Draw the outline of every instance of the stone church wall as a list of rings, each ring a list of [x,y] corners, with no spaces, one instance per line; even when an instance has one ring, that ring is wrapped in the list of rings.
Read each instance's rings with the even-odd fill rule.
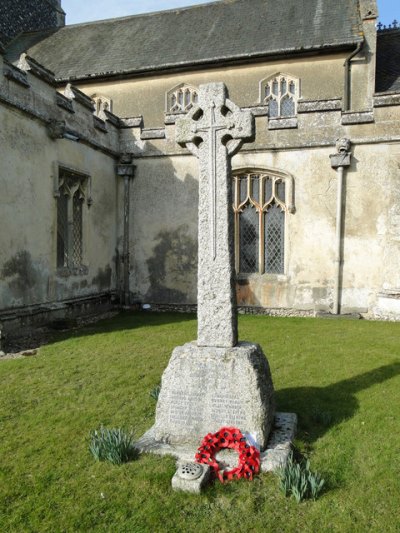
[[[85,312],[96,311],[93,305],[110,306],[110,300],[117,288],[116,252],[118,245],[118,233],[119,221],[116,213],[122,194],[115,172],[115,161],[119,152],[119,136],[115,117],[105,122],[94,118],[90,101],[85,100],[79,92],[69,88],[71,99],[56,92],[51,74],[29,58],[25,59],[24,70],[11,66],[0,56],[0,188],[1,192],[0,273],[0,322],[6,330],[21,326],[21,316],[27,325],[52,315],[61,317],[80,309]],[[86,196],[82,209],[82,239],[83,251],[82,268],[74,270],[57,268],[57,197],[60,167],[85,177]]]
[[[233,161],[234,168],[258,168],[287,173],[294,178],[295,212],[286,215],[285,273],[278,275],[255,275],[239,276],[237,289],[239,306],[267,309],[279,313],[327,311],[332,310],[335,269],[337,182],[337,172],[331,168],[329,156],[336,152],[335,143],[337,138],[346,137],[352,141],[352,163],[346,174],[341,304],[343,313],[354,312],[385,318],[399,316],[399,280],[395,266],[400,258],[400,247],[397,238],[397,218],[400,138],[397,125],[400,118],[399,96],[374,96],[373,109],[342,112],[342,93],[334,84],[328,92],[329,98],[321,98],[322,92],[302,94],[295,123],[269,121],[263,106],[252,105],[253,100],[240,100],[242,107],[250,107],[256,116],[256,138],[254,143],[245,145]],[[148,121],[145,116],[124,120],[125,127],[121,140],[125,150],[134,152],[137,168],[131,199],[132,221],[131,234],[132,266],[131,285],[136,301],[151,303],[158,307],[173,304],[192,307],[196,301],[197,161],[175,143],[175,128],[172,120],[166,115],[164,128],[146,128]],[[228,84],[230,95],[249,92]],[[160,94],[149,94],[150,101],[162,101]],[[317,94],[319,98],[306,98],[309,94]],[[131,99],[135,94],[133,85]],[[126,101],[119,104],[129,106]]]
[[[61,7],[61,0],[1,0],[0,9],[0,34],[5,42],[23,32],[50,29],[65,25],[65,14]]]

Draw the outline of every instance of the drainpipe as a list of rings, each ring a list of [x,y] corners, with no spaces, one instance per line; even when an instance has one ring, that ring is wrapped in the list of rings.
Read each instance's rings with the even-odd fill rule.
[[[117,175],[124,178],[124,213],[123,236],[123,254],[122,258],[123,266],[123,288],[121,291],[120,300],[124,307],[128,307],[130,304],[130,264],[129,241],[130,211],[130,182],[134,177],[135,167],[132,163],[133,158],[132,154],[125,154],[120,158],[120,162],[117,166]]]
[[[364,44],[364,41],[360,41],[357,45],[356,49],[347,57],[344,64],[345,70],[344,96],[344,101],[343,105],[344,107],[343,111],[349,111],[351,102],[350,101],[350,85],[351,65],[351,61],[361,50]]]
[[[331,167],[336,170],[338,175],[337,196],[336,231],[335,254],[335,273],[334,284],[333,307],[333,314],[337,315],[340,313],[341,293],[341,281],[343,264],[342,243],[342,238],[344,218],[343,207],[343,194],[345,178],[345,169],[351,165],[351,140],[344,138],[336,140],[337,154],[330,155]]]

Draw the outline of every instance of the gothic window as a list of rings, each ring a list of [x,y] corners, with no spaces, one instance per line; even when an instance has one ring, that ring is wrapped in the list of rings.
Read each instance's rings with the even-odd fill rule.
[[[285,228],[286,211],[294,212],[290,202],[289,210],[286,199],[290,196],[292,189],[291,179],[281,176],[263,172],[239,172],[233,176],[233,206],[235,222],[235,258],[236,270],[238,274],[266,273],[275,274],[284,274]]]
[[[270,118],[277,118],[292,117],[296,115],[297,107],[297,102],[300,94],[299,79],[283,74],[276,74],[276,75],[262,81],[260,85],[261,91],[260,102],[264,104],[268,104],[269,108],[268,113]]]
[[[112,102],[111,98],[104,96],[96,94],[95,94],[91,97],[94,102],[95,106],[95,109],[94,114],[105,121],[106,117],[104,111],[107,111],[112,112]]]
[[[193,106],[197,104],[198,100],[198,89],[192,86],[185,84],[181,84],[176,87],[167,93],[166,112],[169,113],[185,113],[189,111]]]
[[[66,271],[79,273],[83,268],[83,225],[84,203],[91,204],[91,199],[88,191],[90,180],[88,175],[79,174],[68,169],[60,168],[55,193],[57,200],[57,267]]]

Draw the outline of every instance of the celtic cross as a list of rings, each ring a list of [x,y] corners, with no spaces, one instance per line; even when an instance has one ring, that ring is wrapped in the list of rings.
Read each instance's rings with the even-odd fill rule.
[[[237,345],[237,321],[235,301],[235,284],[232,209],[232,193],[230,163],[230,158],[238,151],[245,140],[251,140],[254,132],[254,118],[250,112],[242,110],[227,98],[227,90],[223,83],[215,83],[200,86],[198,104],[183,118],[176,120],[176,139],[179,144],[188,148],[199,160],[200,171],[199,182],[199,242],[198,277],[198,346],[228,347]]]

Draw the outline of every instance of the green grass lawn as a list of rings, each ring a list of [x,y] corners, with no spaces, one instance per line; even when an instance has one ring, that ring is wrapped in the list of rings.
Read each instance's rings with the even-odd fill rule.
[[[159,382],[174,347],[196,338],[196,320],[191,315],[127,313],[107,321],[87,327],[42,348],[36,357],[0,362],[0,532],[62,532],[85,531],[124,532],[333,532],[400,531],[400,357],[399,342],[400,324],[362,321],[256,317],[240,316],[240,338],[260,343],[270,361],[279,410],[295,412],[299,415],[299,432],[295,445],[311,459],[312,469],[319,471],[326,480],[326,488],[319,501],[299,503],[280,494],[276,475],[262,474],[252,483],[243,480],[226,485],[216,484],[199,497],[171,491],[171,479],[175,471],[174,459],[143,455],[138,460],[119,467],[94,461],[88,450],[88,433],[99,426],[133,428],[138,437],[154,423],[155,402],[148,394]]]

